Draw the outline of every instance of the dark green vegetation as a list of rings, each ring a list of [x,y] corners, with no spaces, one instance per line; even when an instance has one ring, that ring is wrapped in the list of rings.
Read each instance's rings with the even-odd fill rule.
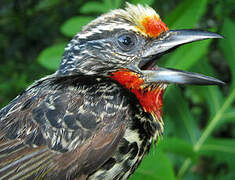
[[[170,29],[197,28],[208,30],[222,34],[226,39],[209,40],[198,42],[181,47],[174,52],[163,57],[158,63],[162,66],[192,71],[216,77],[226,82],[226,86],[221,87],[213,86],[204,87],[196,86],[170,86],[164,96],[164,112],[165,132],[159,143],[146,158],[131,179],[163,180],[184,179],[221,179],[226,180],[235,179],[235,55],[235,13],[235,0],[185,0],[181,1],[167,0],[132,0],[131,3],[148,3],[157,11]],[[119,7],[124,7],[124,1],[120,0],[87,1],[81,0],[61,1],[57,0],[25,1],[15,0],[11,1],[1,0],[0,12],[0,106],[2,107],[29,85],[35,80],[53,72],[58,66],[65,46],[81,27],[100,14]]]

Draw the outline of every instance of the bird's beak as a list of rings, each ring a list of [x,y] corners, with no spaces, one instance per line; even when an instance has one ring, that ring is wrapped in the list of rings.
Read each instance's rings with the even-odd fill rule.
[[[225,83],[214,78],[195,73],[178,70],[166,68],[157,67],[153,68],[149,68],[148,65],[155,61],[155,58],[161,55],[167,51],[171,49],[179,46],[184,44],[200,40],[215,38],[224,38],[220,35],[215,33],[205,31],[197,30],[169,30],[161,36],[151,42],[150,47],[147,48],[143,55],[143,60],[140,62],[139,67],[145,78],[146,82],[154,82],[173,83],[180,84],[203,85],[221,85]]]

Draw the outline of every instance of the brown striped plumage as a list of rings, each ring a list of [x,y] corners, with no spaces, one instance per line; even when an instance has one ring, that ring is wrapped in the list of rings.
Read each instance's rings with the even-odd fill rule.
[[[73,77],[53,77],[39,81],[14,100],[1,111],[1,120],[0,163],[0,176],[4,179],[8,179],[12,177],[16,179],[22,177],[27,178],[39,177],[67,179],[72,179],[78,176],[86,177],[91,176],[90,179],[101,179],[115,176],[120,177],[128,170],[130,175],[140,162],[143,156],[149,148],[151,143],[151,138],[160,126],[157,122],[154,126],[147,122],[147,118],[152,118],[150,114],[144,112],[135,97],[127,90],[116,82],[107,78],[90,76],[77,76]],[[118,168],[119,173],[107,172],[114,163],[126,165],[128,167]],[[129,160],[122,155],[128,153],[133,156]],[[139,131],[141,131],[143,137],[139,138]],[[146,123],[146,128],[142,127]],[[136,138],[140,139],[136,143]],[[139,150],[139,156],[136,155]]]

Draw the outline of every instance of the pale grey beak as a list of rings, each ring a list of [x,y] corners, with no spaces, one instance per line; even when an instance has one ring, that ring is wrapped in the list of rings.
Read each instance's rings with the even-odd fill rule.
[[[225,84],[225,83],[217,79],[199,74],[195,73],[178,70],[173,69],[161,68],[159,67],[152,69],[145,66],[149,64],[151,65],[154,60],[154,58],[161,55],[165,52],[171,49],[179,46],[184,44],[200,40],[215,38],[224,38],[220,35],[215,33],[205,31],[197,30],[171,30],[168,31],[160,37],[152,41],[149,48],[145,51],[143,55],[143,59],[139,66],[142,71],[143,75],[146,77],[146,81],[153,82],[173,83],[180,84],[203,85],[221,85]],[[141,67],[145,67],[144,69]]]
[[[175,69],[163,68],[158,67],[157,69],[153,71],[151,70],[147,70],[143,71],[144,76],[146,77],[146,81],[149,82],[161,82],[169,84],[169,83],[182,84],[201,85],[222,85],[226,84],[224,82],[212,77],[210,77],[196,73],[178,70]]]

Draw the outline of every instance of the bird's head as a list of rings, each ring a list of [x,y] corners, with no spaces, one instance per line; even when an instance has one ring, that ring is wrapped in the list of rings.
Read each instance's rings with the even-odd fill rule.
[[[217,34],[209,32],[196,30],[169,30],[167,26],[162,22],[158,14],[151,8],[147,6],[126,4],[128,6],[124,9],[113,10],[108,13],[101,16],[94,20],[86,26],[71,41],[67,47],[59,69],[57,73],[61,75],[79,74],[108,76],[118,81],[123,85],[132,91],[138,87],[145,89],[164,89],[168,83],[185,84],[198,84],[202,85],[223,84],[223,82],[214,78],[194,73],[171,69],[162,68],[157,66],[156,61],[160,56],[172,49],[184,44],[199,40],[214,38],[222,38]]]

